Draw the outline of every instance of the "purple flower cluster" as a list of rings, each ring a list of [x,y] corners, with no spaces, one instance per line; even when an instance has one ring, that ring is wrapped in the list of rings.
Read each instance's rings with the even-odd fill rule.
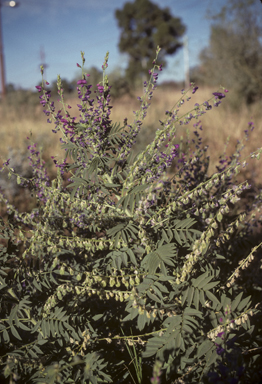
[[[219,100],[215,102],[214,105],[216,107],[221,103],[221,99],[225,98],[225,94],[220,92],[214,92],[213,95],[214,95],[216,100]]]
[[[159,153],[155,153],[151,161],[143,166],[141,165],[139,169],[141,174],[145,172],[147,176],[146,178],[146,182],[150,182],[157,181],[164,173],[173,163],[175,159],[179,156],[178,155],[179,144],[176,144],[171,147],[170,153],[161,152]]]
[[[154,71],[157,69],[162,72],[162,65],[157,66],[154,60],[153,64],[154,66],[153,70],[149,70],[149,74],[151,75],[150,80],[144,82],[144,89],[145,93],[144,93],[143,97],[138,97],[140,104],[140,108],[136,113],[134,110],[135,118],[133,123],[128,125],[126,124],[124,125],[128,128],[128,132],[126,131],[121,135],[122,137],[121,144],[118,149],[119,153],[120,162],[128,156],[132,148],[136,142],[136,139],[139,133],[141,128],[142,122],[145,118],[147,114],[147,110],[151,104],[145,99],[152,100],[153,92],[156,88],[156,84],[158,79],[158,73]]]

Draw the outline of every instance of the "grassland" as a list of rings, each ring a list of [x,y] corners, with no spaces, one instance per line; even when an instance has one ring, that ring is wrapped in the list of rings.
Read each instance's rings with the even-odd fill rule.
[[[38,94],[35,94],[35,102],[30,104],[16,103],[14,107],[10,102],[1,102],[0,109],[1,138],[0,145],[0,163],[7,159],[9,155],[18,149],[26,154],[26,149],[29,144],[27,138],[32,131],[32,140],[40,145],[43,150],[43,156],[51,173],[54,167],[50,156],[62,156],[63,152],[60,148],[59,135],[52,133],[53,124],[48,124],[45,116],[40,105],[37,106]],[[261,146],[262,128],[262,118],[261,101],[249,107],[245,105],[240,105],[238,110],[233,110],[230,106],[230,91],[221,105],[209,111],[202,117],[203,135],[203,144],[209,146],[208,153],[211,157],[209,174],[214,172],[219,157],[224,151],[227,138],[230,137],[226,152],[229,156],[234,152],[237,141],[244,137],[243,131],[247,128],[249,121],[254,121],[255,129],[250,137],[249,141],[245,143],[245,149],[243,153],[243,157]],[[137,141],[137,149],[143,147],[150,142],[156,129],[160,127],[159,121],[164,119],[165,111],[173,108],[181,96],[180,90],[172,89],[164,89],[160,87],[155,93],[145,121]],[[139,90],[133,97],[127,95],[113,101],[112,118],[113,122],[123,122],[124,118],[128,117],[128,123],[132,123],[133,113],[140,106],[136,98],[140,94]],[[191,100],[185,102],[180,114],[190,111],[196,102],[200,104],[210,98],[216,89],[200,88],[195,95],[191,95]],[[247,168],[242,171],[244,177],[257,184],[261,183],[260,164],[257,160],[249,160]],[[189,130],[190,134],[194,131],[194,119],[190,125],[179,127],[176,138],[179,142],[181,136],[186,137],[186,130]],[[71,115],[78,116],[77,98],[68,98],[67,102],[72,106]],[[58,99],[54,95],[54,100]]]

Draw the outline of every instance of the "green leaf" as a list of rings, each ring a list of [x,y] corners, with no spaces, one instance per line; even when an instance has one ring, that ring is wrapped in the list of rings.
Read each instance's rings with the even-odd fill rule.
[[[218,322],[217,317],[214,311],[210,311],[209,318],[211,322],[213,328],[216,328],[218,326]]]
[[[194,332],[191,327],[188,326],[190,325],[184,324],[183,325],[183,331],[188,332],[186,333],[192,334]]]
[[[213,348],[213,344],[210,340],[206,340],[201,344],[199,345],[197,353],[197,358],[199,359],[209,351]]]
[[[35,349],[33,350],[39,354],[39,355],[43,354],[43,353],[40,348],[36,345],[34,345],[33,349]]]
[[[162,238],[167,242],[165,243],[170,243],[169,239],[165,230],[163,229],[162,228],[161,235],[162,233]]]
[[[63,311],[64,307],[56,307],[54,315],[55,318],[59,320],[62,320],[66,314],[66,310]]]
[[[49,321],[47,320],[42,320],[41,326],[44,337],[50,337],[50,328]]]
[[[197,277],[199,278],[195,279],[192,279],[192,280],[194,287],[199,288],[199,284],[201,284],[201,282],[205,280],[206,277],[208,277],[209,273],[208,271],[203,274]]]
[[[173,229],[174,236],[176,241],[177,241],[180,246],[183,246],[183,244],[179,235],[177,231],[178,230]]]
[[[169,238],[169,243],[173,238],[173,233],[171,229],[169,227],[167,230],[167,234]]]
[[[198,311],[199,309],[199,295],[200,297],[199,292],[199,290],[196,288],[194,291],[194,296],[193,301],[195,306]]]
[[[37,289],[38,290],[42,292],[42,288],[41,287],[36,280],[35,278],[33,281],[33,284]]]
[[[250,303],[250,300],[251,296],[249,296],[247,297],[240,302],[237,307],[238,312],[239,311],[241,311],[245,308],[246,309],[248,309],[244,307],[248,307]]]
[[[231,304],[231,299],[229,298],[223,293],[221,297],[221,305],[224,310],[228,305],[230,308]]]
[[[215,254],[215,258],[219,260],[222,259],[220,260],[225,260],[225,257],[221,255],[217,254]]]
[[[137,321],[138,328],[141,332],[143,330],[147,321],[146,310],[144,313],[139,315]]]
[[[219,300],[218,300],[214,294],[209,291],[205,291],[206,296],[207,294],[208,299],[212,301],[213,303],[220,304]]]
[[[206,285],[202,288],[204,291],[208,291],[210,290],[219,284],[219,281],[214,281],[216,282],[211,282]]]
[[[169,265],[173,266],[174,264],[172,260],[175,256],[175,245],[173,244],[165,244],[165,245],[158,248],[153,252],[150,252],[150,253],[146,255],[141,264],[142,267],[149,271],[149,274],[155,274],[156,270],[160,267],[161,263],[163,263],[162,267],[163,269],[165,263]]]
[[[158,303],[162,304],[162,300],[161,300],[154,294],[149,291],[146,291],[147,296],[154,302],[158,302]]]
[[[149,340],[146,346],[146,350],[142,353],[142,357],[147,358],[148,358],[156,354],[163,346],[165,341],[163,338],[158,337],[154,337],[150,339]]]
[[[216,350],[211,353],[211,351],[207,354],[206,359],[206,366],[208,367],[212,365],[218,358],[218,355]]]
[[[11,325],[11,331],[13,335],[14,336],[18,339],[22,341],[22,339],[14,326],[15,325]]]
[[[240,292],[234,300],[231,305],[231,310],[234,311],[235,311],[235,310],[239,304],[243,294],[243,292]]]
[[[183,291],[181,299],[181,305],[184,306],[184,304],[188,296],[189,289],[189,285],[185,291]]]
[[[127,249],[126,251],[130,258],[130,260],[136,267],[137,265],[137,261],[134,253],[131,249]]]
[[[19,328],[21,328],[23,330],[27,331],[31,331],[31,329],[25,325],[25,324],[20,321],[19,324]]]
[[[196,316],[200,318],[202,318],[203,315],[201,314],[203,313],[195,309],[187,307],[186,309],[185,307],[184,314],[184,315],[191,316]]]
[[[12,308],[8,321],[11,326],[13,322],[13,321],[17,315],[18,310],[19,306],[17,305],[16,305]]]
[[[207,277],[198,284],[198,289],[202,289],[205,290],[205,285],[206,287],[208,283],[212,280],[213,276],[208,276],[210,277]]]
[[[180,348],[181,344],[181,337],[182,339],[181,334],[182,333],[178,333],[177,337],[175,339],[175,348],[178,349]]]
[[[6,329],[4,329],[3,333],[3,337],[5,342],[8,343],[10,342],[10,338],[8,333]]]
[[[39,356],[31,349],[28,350],[28,351],[32,358],[37,359],[39,359]]]
[[[38,340],[37,343],[39,345],[43,345],[47,343],[49,341],[45,339],[40,339],[42,340]]]
[[[116,235],[114,241],[114,248],[118,248],[119,241],[120,239],[121,231],[119,231]]]
[[[107,230],[107,235],[111,237],[113,236],[120,231],[126,226],[124,225],[126,224],[122,223],[120,224],[119,224],[112,228]]]
[[[191,286],[189,289],[188,295],[187,298],[188,306],[190,307],[191,305],[194,293],[194,287]]]
[[[176,329],[178,326],[180,329],[180,325],[182,321],[182,316],[180,315],[176,315],[178,316],[169,317],[164,321],[163,325],[166,326],[168,325],[166,332],[167,335],[172,333],[174,329]]]
[[[154,286],[157,286],[160,290],[161,292],[166,293],[168,294],[169,292],[169,290],[163,285],[158,281],[155,281],[154,284]]]

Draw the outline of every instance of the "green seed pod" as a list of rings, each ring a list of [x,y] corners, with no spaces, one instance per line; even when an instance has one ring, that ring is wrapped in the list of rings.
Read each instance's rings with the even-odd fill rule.
[[[140,305],[138,308],[138,312],[140,315],[144,314],[144,310]]]
[[[80,281],[82,277],[83,276],[79,273],[76,278],[78,280],[76,281]]]

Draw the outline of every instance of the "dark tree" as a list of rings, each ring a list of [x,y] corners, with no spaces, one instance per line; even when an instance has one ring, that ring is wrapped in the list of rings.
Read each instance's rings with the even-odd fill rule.
[[[165,56],[173,54],[183,45],[179,40],[184,33],[186,28],[182,23],[180,19],[171,15],[169,8],[161,9],[155,4],[148,0],[136,0],[133,2],[127,2],[124,6],[122,10],[116,10],[115,14],[121,31],[121,35],[119,45],[120,52],[128,53],[129,57],[128,67],[126,71],[126,75],[129,80],[137,78],[146,73],[150,67],[155,56],[156,48],[159,44],[161,48],[160,57],[161,64],[166,65]]]

